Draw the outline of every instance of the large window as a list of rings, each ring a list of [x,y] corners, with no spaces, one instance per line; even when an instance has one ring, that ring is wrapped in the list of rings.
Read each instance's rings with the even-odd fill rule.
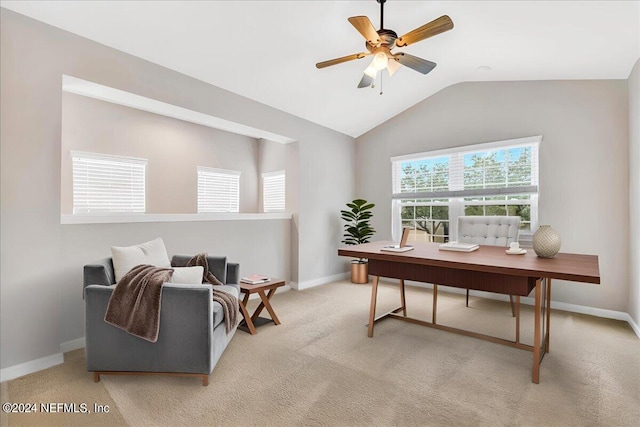
[[[286,199],[285,198],[285,171],[281,170],[262,174],[263,188],[263,212],[284,212]]]
[[[538,147],[542,137],[531,137],[417,154],[392,158],[393,172],[393,238],[398,240],[402,227],[411,227],[413,240],[435,242],[446,242],[457,237],[457,217],[463,215],[498,215],[521,216],[521,235],[531,234],[537,223],[538,168]]]
[[[145,172],[147,161],[146,159],[133,158],[75,151],[72,151],[73,195],[73,214],[136,213],[145,213]]]
[[[239,186],[240,172],[238,171],[211,168],[199,166],[197,169],[198,177],[198,213],[217,212],[239,212]]]

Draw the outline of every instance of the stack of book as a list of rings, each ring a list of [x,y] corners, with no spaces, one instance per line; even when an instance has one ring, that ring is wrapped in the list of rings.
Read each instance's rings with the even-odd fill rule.
[[[462,252],[471,252],[477,250],[480,245],[469,243],[448,242],[450,243],[441,244],[439,247],[440,250],[461,251]]]
[[[241,278],[241,282],[249,284],[260,284],[265,283],[270,281],[270,278],[267,276],[255,274],[245,277]]]

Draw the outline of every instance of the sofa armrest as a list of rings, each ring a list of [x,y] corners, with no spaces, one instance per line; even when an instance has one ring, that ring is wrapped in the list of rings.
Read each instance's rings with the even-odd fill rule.
[[[174,372],[210,374],[215,363],[211,355],[213,336],[214,314],[211,285],[186,285],[166,283],[163,285],[160,320],[160,328],[157,343],[152,343],[141,339],[105,322],[104,318],[110,297],[115,287],[90,285],[85,288],[85,309],[86,359],[88,371],[133,371],[156,372]]]
[[[240,272],[239,274],[240,265],[237,263],[227,263],[227,271],[226,284],[229,285],[238,285],[240,280]]]
[[[113,263],[111,258],[106,258],[84,266],[83,283],[83,289],[90,285],[96,285],[109,286],[115,283]]]

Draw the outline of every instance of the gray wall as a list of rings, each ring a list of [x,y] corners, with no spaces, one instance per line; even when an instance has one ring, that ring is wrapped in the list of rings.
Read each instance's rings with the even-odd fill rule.
[[[635,64],[628,81],[629,107],[629,205],[630,227],[629,233],[630,237],[630,281],[628,310],[636,325],[640,327],[640,201],[640,59]]]
[[[602,284],[598,285],[554,281],[553,300],[580,305],[626,312],[628,304],[629,238],[628,127],[627,83],[623,80],[606,81],[561,81],[464,83],[449,87],[413,107],[357,139],[357,186],[359,195],[377,204],[373,225],[379,230],[379,237],[390,238],[391,218],[391,166],[389,157],[444,148],[537,135],[544,135],[539,152],[540,169],[539,224],[551,224],[561,235],[563,252],[598,254]]]
[[[316,251],[314,241],[321,247],[340,247],[342,238],[342,223],[338,212],[344,208],[346,203],[354,199],[355,144],[348,144],[349,137],[344,136],[340,138],[329,138],[319,141],[315,144],[300,144],[300,186],[299,190],[300,210],[300,238],[299,265],[300,281],[304,287],[306,282],[311,282],[317,278],[339,274],[349,270],[349,258],[339,259],[337,265],[335,257],[337,251]],[[314,212],[314,215],[304,214]]]
[[[58,353],[60,344],[83,336],[83,308],[81,294],[81,271],[84,264],[109,254],[109,246],[139,243],[159,236],[163,237],[170,253],[193,253],[204,250],[214,254],[225,254],[234,261],[241,263],[242,273],[261,272],[307,282],[344,272],[345,264],[336,254],[340,239],[336,232],[339,207],[353,197],[355,188],[352,168],[355,154],[354,139],[216,87],[9,11],[2,8],[0,27],[0,113],[3,119],[0,134],[1,213],[0,224],[0,367],[4,368]],[[294,202],[294,221],[236,221],[127,224],[60,225],[62,80],[64,74],[293,138],[299,141],[290,154],[300,162],[300,177],[293,189],[299,196]]]
[[[146,171],[146,213],[197,213],[197,167],[202,166],[240,171],[240,195],[239,206],[240,212],[258,212],[258,140],[248,137],[136,109],[70,93],[62,93],[62,133],[61,170],[62,214],[71,214],[73,206],[71,150],[144,158],[148,160]]]

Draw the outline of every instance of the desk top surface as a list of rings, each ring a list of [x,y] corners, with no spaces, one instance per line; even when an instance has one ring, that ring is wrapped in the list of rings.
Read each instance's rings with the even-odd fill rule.
[[[381,247],[395,243],[387,241],[381,241],[346,247],[338,249],[338,255],[375,260],[427,265],[521,276],[536,277],[543,277],[580,282],[600,284],[600,276],[597,255],[558,253],[555,257],[550,259],[538,257],[532,249],[528,249],[528,253],[521,255],[509,255],[505,253],[506,247],[490,246],[480,246],[478,250],[471,252],[463,252],[439,250],[439,243],[412,242],[413,250],[401,253],[380,251]]]

